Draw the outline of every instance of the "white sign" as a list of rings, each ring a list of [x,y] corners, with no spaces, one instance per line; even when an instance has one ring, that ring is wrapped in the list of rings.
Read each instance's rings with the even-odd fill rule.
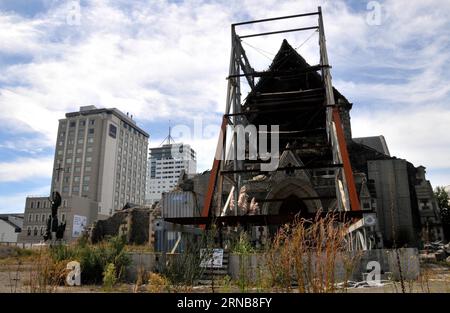
[[[207,268],[220,268],[222,267],[223,259],[223,249],[201,249],[200,252],[201,262],[200,267]]]
[[[74,215],[73,222],[72,237],[75,238],[80,237],[82,233],[85,229],[87,222],[87,217],[85,216]]]
[[[375,226],[376,224],[376,214],[370,213],[366,213],[368,214],[363,214],[364,220],[364,225],[369,226]]]

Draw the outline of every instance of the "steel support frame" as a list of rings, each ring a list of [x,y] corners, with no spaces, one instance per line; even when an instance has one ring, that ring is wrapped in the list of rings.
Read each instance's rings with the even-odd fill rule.
[[[241,38],[270,35],[294,31],[301,31],[314,28],[319,30],[320,64],[314,68],[320,69],[322,74],[326,97],[324,105],[326,109],[326,124],[327,138],[331,145],[333,153],[333,164],[338,165],[343,164],[343,171],[340,169],[336,171],[336,197],[350,198],[350,207],[343,205],[346,201],[338,201],[338,211],[361,211],[360,207],[347,150],[347,147],[338,110],[335,102],[327,51],[322,11],[320,6],[316,12],[264,19],[231,24],[231,48],[225,113],[222,121],[221,132],[215,158],[203,207],[202,218],[211,218],[211,209],[213,205],[214,193],[218,189],[217,204],[220,211],[222,204],[222,191],[224,167],[226,160],[226,151],[225,143],[227,127],[231,122],[235,126],[246,124],[246,114],[241,111],[240,77],[245,77],[251,89],[255,86],[254,78],[262,75],[253,70],[246,55],[241,43]],[[302,17],[318,15],[318,26],[262,33],[242,36],[238,36],[236,32],[236,26]],[[241,180],[241,173],[249,172],[243,169],[243,162],[237,160],[237,134],[234,130],[231,145],[233,152],[234,198],[235,215],[237,216],[238,202]],[[344,196],[339,190],[338,181],[342,181],[344,188]]]
[[[338,209],[348,211],[360,211],[360,205],[356,191],[352,170],[347,150],[347,146],[338,109],[335,102],[332,80],[326,45],[326,41],[324,29],[323,16],[321,8],[319,6],[319,36],[320,58],[320,64],[322,67],[322,78],[325,86],[327,113],[326,111],[327,120],[326,122],[328,139],[332,146],[333,154],[333,161],[336,163],[343,163],[344,174],[341,170],[336,171],[336,192],[340,201],[338,201]],[[339,181],[342,181],[343,189],[344,194],[339,197],[340,192]],[[350,199],[350,207],[348,207],[346,199]]]

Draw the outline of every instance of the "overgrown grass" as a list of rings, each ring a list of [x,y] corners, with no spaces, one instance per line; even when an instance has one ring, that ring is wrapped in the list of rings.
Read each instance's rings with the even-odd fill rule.
[[[254,253],[256,252],[256,250],[252,245],[248,234],[244,231],[243,230],[233,242],[232,240],[230,252],[232,253],[239,254],[245,254],[243,255]]]
[[[126,266],[130,264],[131,260],[126,253],[125,248],[125,241],[123,237],[112,237],[104,241],[103,241],[94,245],[87,243],[87,241],[83,239],[72,245],[60,245],[52,247],[49,251],[51,257],[54,262],[59,262],[63,261],[67,262],[76,260],[76,261],[80,262],[81,270],[81,279],[83,284],[100,284],[103,280],[104,274],[109,264],[113,265],[117,279],[121,279],[123,275]]]
[[[186,248],[182,254],[170,254],[166,255],[167,258],[165,263],[160,270],[161,274],[167,278],[173,286],[194,286],[204,273],[205,269],[200,266],[203,260],[207,257],[208,253],[201,254],[201,250],[204,249],[209,250],[213,248],[215,244],[215,237],[217,232],[215,228],[206,231],[199,237],[194,237],[186,243]]]
[[[0,264],[16,264],[18,260],[24,262],[28,261],[32,261],[34,257],[38,255],[38,251],[30,249],[10,246],[0,246]]]
[[[106,291],[112,291],[113,288],[117,282],[117,278],[115,265],[112,263],[108,263],[104,272],[103,273],[103,284]]]
[[[33,257],[34,265],[29,271],[28,280],[23,283],[29,287],[29,292],[34,293],[47,293],[56,292],[58,287],[64,284],[65,278],[68,273],[67,267],[67,262],[61,261],[55,261],[51,256],[49,250],[45,247],[41,247]]]
[[[299,292],[312,292],[316,293],[325,292],[335,292],[335,276],[336,264],[338,257],[347,251],[347,242],[345,238],[348,226],[347,224],[338,223],[334,217],[330,215],[321,217],[319,212],[314,220],[296,219],[291,225],[286,225],[279,230],[266,254],[266,266],[271,278],[272,286],[288,292],[292,288],[293,284],[297,284]]]

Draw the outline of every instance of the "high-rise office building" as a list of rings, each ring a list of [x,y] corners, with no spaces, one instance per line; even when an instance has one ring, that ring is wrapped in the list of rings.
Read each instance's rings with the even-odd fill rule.
[[[67,221],[66,231],[67,240],[74,239],[69,235],[80,235],[74,229],[74,223],[82,223],[84,227],[99,219],[104,219],[112,215],[114,211],[123,208],[126,203],[144,204],[145,199],[148,141],[149,135],[136,124],[132,117],[115,109],[99,109],[94,106],[83,106],[79,111],[66,114],[66,118],[59,121],[52,177],[51,192],[56,191],[60,192],[63,202],[60,211],[61,215],[59,221]],[[36,240],[27,240],[27,234],[22,234],[22,241],[31,242],[42,239],[41,230],[46,220],[45,216],[50,213],[50,205],[46,199],[29,197],[26,202],[24,228],[32,236],[38,233]]]
[[[196,161],[196,153],[189,145],[180,143],[170,143],[170,134],[169,137],[169,143],[160,147],[150,148],[150,153],[148,165],[148,175],[146,195],[146,203],[152,204],[160,200],[163,192],[171,191],[177,184],[183,170],[187,175],[192,175],[196,173],[197,162]]]
[[[139,204],[144,204],[145,192],[148,141],[149,135],[136,125],[132,117],[125,114],[116,109],[98,109],[93,106],[81,107],[79,112],[66,113],[66,119],[60,119],[54,163],[52,185],[52,191],[60,191],[63,198],[72,195],[84,197],[97,202],[99,215],[109,216],[116,210],[121,208],[128,202]]]

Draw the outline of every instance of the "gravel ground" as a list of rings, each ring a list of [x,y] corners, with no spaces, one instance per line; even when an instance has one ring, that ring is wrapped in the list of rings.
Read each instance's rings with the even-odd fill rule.
[[[432,264],[427,264],[422,267],[422,272],[423,280],[410,283],[406,282],[405,285],[406,292],[431,292],[450,293],[450,267],[442,265]],[[8,293],[17,292],[19,293],[32,291],[29,285],[31,271],[33,267],[33,263],[24,263],[19,266],[12,259],[8,262],[0,263],[0,293]],[[392,293],[401,292],[401,286],[399,282],[394,282],[381,287],[359,288],[346,289],[348,293]],[[101,286],[92,286],[70,287],[60,286],[50,292],[71,293],[82,293],[105,292]],[[133,292],[134,284],[121,284],[114,288],[113,292]],[[194,288],[191,292],[199,293],[212,292],[212,286],[200,286]],[[215,292],[225,291],[228,292],[239,292],[239,289],[231,287],[226,290],[216,286]],[[257,292],[256,288],[247,291],[250,292]],[[145,291],[145,285],[139,290]]]

